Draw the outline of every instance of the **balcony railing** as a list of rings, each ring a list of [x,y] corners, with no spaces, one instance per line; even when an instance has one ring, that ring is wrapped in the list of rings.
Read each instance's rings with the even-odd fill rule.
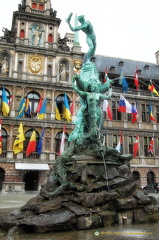
[[[31,153],[29,156],[26,156],[26,153],[23,153],[23,158],[32,159],[34,160],[39,159],[39,154],[36,152]]]
[[[5,151],[3,151],[1,155],[0,153],[0,158],[6,158],[7,152]]]

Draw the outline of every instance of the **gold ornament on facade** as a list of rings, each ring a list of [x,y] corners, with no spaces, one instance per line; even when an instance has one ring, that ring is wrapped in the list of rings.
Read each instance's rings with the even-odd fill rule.
[[[42,69],[42,67],[43,57],[36,54],[33,56],[29,56],[29,62],[28,67],[31,72],[35,74],[39,73]]]
[[[80,70],[82,66],[82,60],[78,59],[76,59],[72,62],[74,62],[74,73],[76,73],[76,74],[80,73]]]

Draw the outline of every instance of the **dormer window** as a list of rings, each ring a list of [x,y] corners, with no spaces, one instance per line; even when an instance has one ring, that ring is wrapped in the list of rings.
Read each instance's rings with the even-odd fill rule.
[[[110,68],[110,71],[114,72],[115,70],[115,66],[113,64]]]
[[[123,66],[124,65],[124,61],[120,60],[119,62],[119,66]]]
[[[147,70],[149,70],[149,65],[147,64],[145,64],[144,68]]]
[[[138,69],[137,72],[137,73],[140,77],[142,70],[140,69]]]

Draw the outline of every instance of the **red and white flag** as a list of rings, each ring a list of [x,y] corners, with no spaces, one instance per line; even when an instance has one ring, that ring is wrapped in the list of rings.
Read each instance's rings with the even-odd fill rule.
[[[108,75],[108,70],[106,68],[104,79],[103,83],[104,82],[105,83],[109,80]]]
[[[112,113],[110,108],[108,104],[108,102],[109,101],[105,100],[103,102],[103,111],[107,112],[107,115],[108,119],[112,121]]]
[[[71,105],[70,106],[71,117],[72,116],[76,115],[75,114],[75,105],[76,95],[73,100]]]
[[[0,118],[0,154],[2,154],[2,133],[1,128],[2,120]]]
[[[138,70],[138,66],[136,66],[136,69],[134,79],[134,83],[136,87],[136,90],[138,90],[139,86],[138,76],[137,72]]]
[[[148,154],[152,156],[153,156],[154,152],[154,141],[153,137],[150,141],[149,146]]]
[[[119,141],[116,147],[116,150],[119,150],[117,151],[121,153],[122,145],[123,142],[122,137],[122,133],[121,131]]]
[[[13,101],[14,95],[11,95],[9,100],[8,104],[11,105]]]
[[[58,154],[59,155],[61,155],[64,151],[65,135],[66,131],[66,124],[64,124],[62,135],[61,139],[60,148]]]
[[[139,137],[137,134],[136,139],[136,140],[134,144],[133,145],[133,157],[136,157],[138,155],[139,143]]]

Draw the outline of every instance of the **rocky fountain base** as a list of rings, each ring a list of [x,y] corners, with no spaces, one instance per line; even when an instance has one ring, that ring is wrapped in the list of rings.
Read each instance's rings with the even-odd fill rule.
[[[47,183],[41,189],[40,193],[34,198],[28,201],[26,205],[23,206],[19,212],[15,211],[10,212],[8,215],[2,218],[0,224],[5,229],[9,229],[15,226],[19,227],[26,231],[42,232],[57,231],[76,229],[86,229],[97,228],[116,224],[133,223],[141,223],[158,222],[158,208],[139,186],[137,181],[134,181],[130,172],[129,163],[131,156],[119,156],[115,158],[110,154],[107,154],[104,161],[100,158],[89,155],[75,155],[75,154],[68,158],[60,156],[57,161],[56,169],[51,170]]]

